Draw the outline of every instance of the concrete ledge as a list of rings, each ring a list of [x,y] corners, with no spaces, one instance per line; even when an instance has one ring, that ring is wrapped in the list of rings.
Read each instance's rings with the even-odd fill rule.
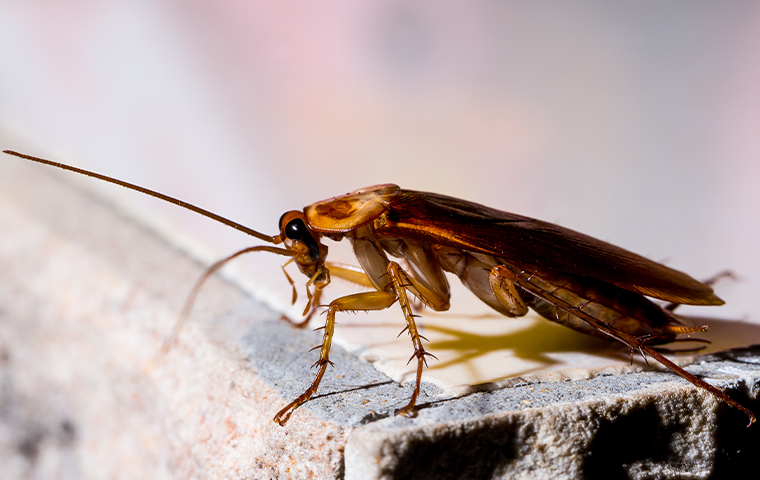
[[[588,381],[535,385],[512,389],[495,402],[492,392],[423,411],[415,421],[398,418],[384,420],[355,430],[350,437],[346,449],[346,471],[349,478],[505,478],[706,478],[712,475],[738,475],[753,467],[755,453],[760,447],[755,429],[747,429],[742,414],[736,415],[680,382],[663,381],[662,374],[644,373],[614,378],[604,377]],[[482,410],[492,411],[493,403],[505,404],[528,402],[538,405],[481,414]],[[720,362],[710,366],[719,370],[732,362]]]
[[[192,321],[170,353],[155,363],[155,356],[190,288],[203,267],[113,209],[41,168],[6,160],[0,163],[0,416],[0,461],[4,478],[361,478],[688,478],[725,477],[755,463],[760,450],[759,427],[745,428],[746,419],[671,373],[654,371],[576,381],[525,385],[453,399],[426,384],[417,419],[394,417],[394,412],[407,401],[412,386],[395,384],[367,364],[336,348],[333,357],[336,367],[327,374],[317,397],[297,411],[284,429],[271,422],[274,414],[308,385],[318,335],[293,328],[277,313],[252,301],[235,286],[215,278],[204,291]],[[759,411],[760,348],[710,356],[688,368],[724,388],[750,408]]]

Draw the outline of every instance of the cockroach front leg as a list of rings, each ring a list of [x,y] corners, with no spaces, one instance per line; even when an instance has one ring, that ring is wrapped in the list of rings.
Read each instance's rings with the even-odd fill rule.
[[[304,318],[297,322],[291,322],[298,328],[306,327],[315,313],[318,307],[322,306],[320,302],[323,291],[330,282],[330,277],[337,277],[355,284],[368,288],[374,288],[374,286],[365,273],[360,267],[334,262],[325,262],[326,279],[318,280],[310,279],[306,286],[307,293],[309,300],[303,314]],[[296,295],[295,287],[293,287],[293,303],[295,303]],[[309,289],[312,284],[314,285],[314,291],[312,295]],[[293,283],[286,271],[285,274],[292,286]],[[287,264],[283,264],[283,270]]]
[[[314,313],[321,297],[322,290],[330,283],[330,277],[328,269],[320,269],[308,280],[305,286],[308,300],[303,313],[302,312],[303,319],[299,321],[295,321],[288,319],[295,327],[302,328],[306,327]],[[291,304],[294,305],[298,297],[294,281],[287,272],[286,267],[295,260],[292,258],[280,266],[292,289],[292,297]],[[314,293],[309,289],[314,285]]]
[[[298,322],[294,322],[294,326],[302,328],[308,325],[319,304],[323,291],[330,283],[330,271],[325,268],[318,270],[308,281],[305,286],[308,300],[306,305],[302,314],[304,318]],[[314,292],[310,291],[313,285]]]
[[[333,300],[328,307],[326,323],[325,322],[322,345],[315,348],[320,348],[320,357],[312,367],[318,367],[317,375],[307,390],[275,415],[274,421],[281,425],[286,423],[293,411],[310,399],[316,392],[328,365],[330,365],[329,354],[334,330],[336,313],[340,311],[357,311],[382,310],[391,306],[396,300],[396,295],[391,292],[376,291],[349,295]]]

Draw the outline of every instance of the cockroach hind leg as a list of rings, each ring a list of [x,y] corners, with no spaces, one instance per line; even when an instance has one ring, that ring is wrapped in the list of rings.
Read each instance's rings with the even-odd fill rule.
[[[524,289],[546,300],[551,300],[555,307],[563,310],[570,311],[580,319],[599,331],[629,346],[632,354],[637,350],[646,359],[650,357],[656,360],[692,384],[710,393],[731,407],[740,410],[749,418],[749,426],[755,423],[756,417],[754,413],[739,403],[732,399],[720,389],[711,385],[703,380],[688,372],[651,347],[646,345],[642,341],[615,329],[599,321],[587,313],[576,308],[559,298],[551,296],[539,286],[532,283],[528,280],[515,275],[514,280]]]
[[[650,347],[641,345],[640,351],[655,359],[666,367],[697,387],[702,389],[713,395],[730,407],[735,408],[739,410],[746,415],[749,421],[747,427],[752,426],[756,421],[756,417],[753,412],[728,396],[725,392],[690,373]]]

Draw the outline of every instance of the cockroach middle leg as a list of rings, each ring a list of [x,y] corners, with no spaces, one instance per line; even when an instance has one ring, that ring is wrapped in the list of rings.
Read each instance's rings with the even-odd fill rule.
[[[425,351],[422,341],[423,337],[421,336],[414,320],[415,316],[413,313],[407,294],[407,288],[415,288],[409,277],[397,262],[390,262],[388,266],[388,271],[393,283],[394,289],[397,295],[407,323],[406,329],[411,337],[414,348],[414,353],[409,361],[417,358],[417,364],[415,386],[412,395],[408,404],[400,409],[398,413],[405,416],[413,416],[414,408],[420,392],[422,371],[426,364],[425,356],[434,356]]]
[[[501,271],[504,267],[497,265],[490,270],[489,277],[489,282],[492,290],[496,297],[506,310],[506,313],[513,317],[521,317],[527,314],[529,310],[523,299],[521,297],[514,283],[506,278],[506,276]]]
[[[325,266],[329,269],[330,274],[335,277],[340,278],[354,284],[367,288],[376,288],[362,268],[352,265],[334,262],[325,262]]]
[[[320,347],[320,356],[313,366],[318,368],[317,374],[311,385],[296,399],[276,414],[274,421],[281,425],[285,424],[295,409],[296,409],[307,401],[315,394],[327,368],[331,364],[329,356],[334,330],[336,313],[342,311],[357,311],[382,310],[391,306],[398,299],[394,293],[388,292],[375,291],[349,295],[333,300],[328,307],[322,345]]]

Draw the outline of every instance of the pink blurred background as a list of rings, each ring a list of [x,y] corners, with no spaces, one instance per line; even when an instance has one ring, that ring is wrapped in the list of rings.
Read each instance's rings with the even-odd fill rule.
[[[439,192],[561,224],[620,245],[703,279],[729,267],[741,278],[717,287],[727,306],[709,312],[717,317],[760,322],[760,48],[760,5],[753,2],[577,2],[557,4],[483,1],[250,2],[246,1],[4,1],[0,5],[0,130],[15,142],[3,146],[66,161],[173,195],[273,235],[282,212],[372,184],[392,182],[407,188]],[[234,231],[135,194],[118,193],[221,255],[252,243]],[[288,286],[271,260],[254,260],[247,270],[261,273],[288,297]]]

